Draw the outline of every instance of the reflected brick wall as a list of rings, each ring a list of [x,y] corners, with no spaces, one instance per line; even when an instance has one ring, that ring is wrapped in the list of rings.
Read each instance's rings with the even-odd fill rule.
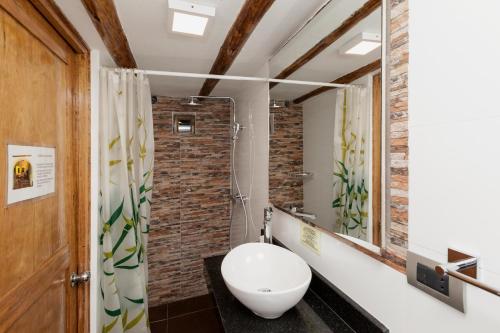
[[[274,205],[284,207],[291,204],[299,207],[303,207],[303,179],[292,175],[303,172],[303,126],[302,105],[291,105],[286,108],[271,110],[274,115],[274,122],[275,132],[270,135],[269,180],[269,199]]]

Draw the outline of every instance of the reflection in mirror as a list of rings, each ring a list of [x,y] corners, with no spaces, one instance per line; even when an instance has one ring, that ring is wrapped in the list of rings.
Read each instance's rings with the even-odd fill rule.
[[[271,86],[269,111],[270,129],[269,197],[273,205],[301,219],[330,231],[344,236],[357,243],[381,246],[381,137],[382,126],[381,53],[382,15],[380,7],[367,6],[371,1],[339,1],[330,2],[290,39],[270,61],[271,73],[277,77],[287,72],[287,79],[328,82],[346,84],[343,88],[317,87],[302,85],[279,84]],[[326,38],[330,44],[324,45]]]

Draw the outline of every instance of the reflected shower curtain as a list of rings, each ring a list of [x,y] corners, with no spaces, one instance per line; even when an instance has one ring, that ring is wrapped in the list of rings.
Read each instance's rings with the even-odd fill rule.
[[[148,80],[141,74],[136,75],[131,70],[112,70],[102,69],[100,77],[100,228],[100,260],[101,264],[100,291],[102,298],[101,318],[102,332],[149,332],[147,297],[147,242],[149,229],[153,171],[153,157],[154,149],[151,96]]]
[[[370,126],[370,100],[367,88],[355,87],[351,87],[343,89],[338,89],[335,110],[334,137],[334,195],[332,204],[336,218],[334,230],[340,233],[364,240],[367,240],[369,181],[369,175],[368,146]]]

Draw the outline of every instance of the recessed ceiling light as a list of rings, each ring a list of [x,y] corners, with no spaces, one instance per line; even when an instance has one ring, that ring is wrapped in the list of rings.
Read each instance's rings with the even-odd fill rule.
[[[173,19],[172,27],[172,31],[182,33],[191,34],[199,36],[203,36],[206,27],[208,22],[208,18],[203,16],[194,15],[178,12],[174,12]]]
[[[365,55],[376,49],[381,46],[381,39],[379,34],[369,33],[360,33],[348,42],[341,47],[339,51],[341,54],[352,55]]]

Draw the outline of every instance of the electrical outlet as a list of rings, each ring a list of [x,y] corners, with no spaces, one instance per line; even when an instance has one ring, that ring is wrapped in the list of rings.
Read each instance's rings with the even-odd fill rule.
[[[423,284],[444,295],[449,296],[449,276],[441,276],[432,268],[420,263],[417,263],[417,281]]]

